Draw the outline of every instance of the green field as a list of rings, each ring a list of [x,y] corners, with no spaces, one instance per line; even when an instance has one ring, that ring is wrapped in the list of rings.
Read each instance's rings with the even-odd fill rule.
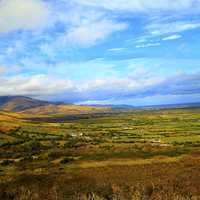
[[[0,112],[0,199],[4,200],[8,199],[25,200],[56,199],[60,200],[69,199],[92,200],[92,195],[95,200],[106,199],[160,199],[173,200],[200,199],[200,177],[199,173],[200,169],[200,109],[174,109],[152,110],[138,110],[108,113],[75,115],[76,116],[41,116]],[[39,189],[43,186],[43,190]]]

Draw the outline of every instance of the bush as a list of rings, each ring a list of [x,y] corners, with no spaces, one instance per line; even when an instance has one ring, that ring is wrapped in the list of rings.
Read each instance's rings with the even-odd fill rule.
[[[75,138],[71,138],[65,143],[64,147],[67,148],[79,147],[85,145],[85,142],[81,139]]]
[[[3,166],[7,166],[13,163],[15,161],[9,160],[5,160],[0,164]]]
[[[29,162],[33,161],[33,157],[31,156],[26,156],[19,161],[23,162],[27,162],[25,161]]]
[[[62,164],[66,164],[75,160],[74,159],[73,157],[66,157],[64,158],[59,162]]]
[[[49,153],[48,151],[48,159],[50,160],[54,160],[64,156],[70,156],[71,154],[65,150],[56,149],[52,149]]]
[[[35,140],[28,142],[23,145],[24,149],[24,151],[28,153],[29,154],[33,154],[39,152],[41,148],[41,146],[40,142],[36,141],[38,140]]]

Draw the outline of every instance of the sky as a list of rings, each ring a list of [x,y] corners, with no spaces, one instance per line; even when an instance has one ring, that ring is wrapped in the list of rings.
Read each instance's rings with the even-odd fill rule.
[[[127,104],[135,106],[200,102],[200,0],[98,0],[0,0],[0,95],[22,95],[45,100],[58,101],[79,104]]]

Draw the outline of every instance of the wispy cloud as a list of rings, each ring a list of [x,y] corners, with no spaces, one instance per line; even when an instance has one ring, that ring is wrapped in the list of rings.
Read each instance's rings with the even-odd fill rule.
[[[158,1],[152,0],[136,0],[132,1],[128,0],[117,0],[113,1],[107,0],[100,0],[102,1],[96,0],[74,0],[80,4],[86,5],[89,6],[99,7],[110,10],[115,10],[119,11],[119,10],[123,11],[140,12],[147,12],[150,10],[160,10],[164,11],[169,10],[179,10],[189,9],[199,4],[199,0],[173,0],[175,1],[167,0],[162,0]]]
[[[126,49],[124,48],[112,48],[107,50],[110,52],[120,52]]]
[[[154,22],[146,26],[146,30],[153,36],[160,36],[172,33],[179,33],[190,30],[200,28],[200,22],[196,22],[180,21],[174,21],[172,22],[164,22],[154,23]]]
[[[136,44],[136,48],[145,48],[152,47],[156,47],[161,45],[162,44],[158,42],[156,43],[148,43],[137,45]]]
[[[129,26],[125,23],[120,23],[109,20],[104,20],[100,21],[95,21],[91,23],[81,24],[80,26],[74,27],[66,33],[66,35],[61,39],[65,42],[75,44],[83,46],[93,45],[98,41],[104,39],[109,36],[113,33],[117,31],[122,31],[124,30]]]
[[[183,36],[179,35],[171,35],[166,37],[165,36],[162,40],[164,41],[171,40],[176,40],[181,38]]]

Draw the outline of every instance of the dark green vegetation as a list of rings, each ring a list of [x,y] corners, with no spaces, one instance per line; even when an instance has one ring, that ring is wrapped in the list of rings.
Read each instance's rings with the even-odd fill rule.
[[[98,200],[121,199],[125,200],[150,199],[179,200],[200,199],[200,109],[186,109],[144,110],[115,113],[90,114],[70,116],[41,116],[9,113],[0,111],[0,199],[33,200],[63,200],[67,199]]]

